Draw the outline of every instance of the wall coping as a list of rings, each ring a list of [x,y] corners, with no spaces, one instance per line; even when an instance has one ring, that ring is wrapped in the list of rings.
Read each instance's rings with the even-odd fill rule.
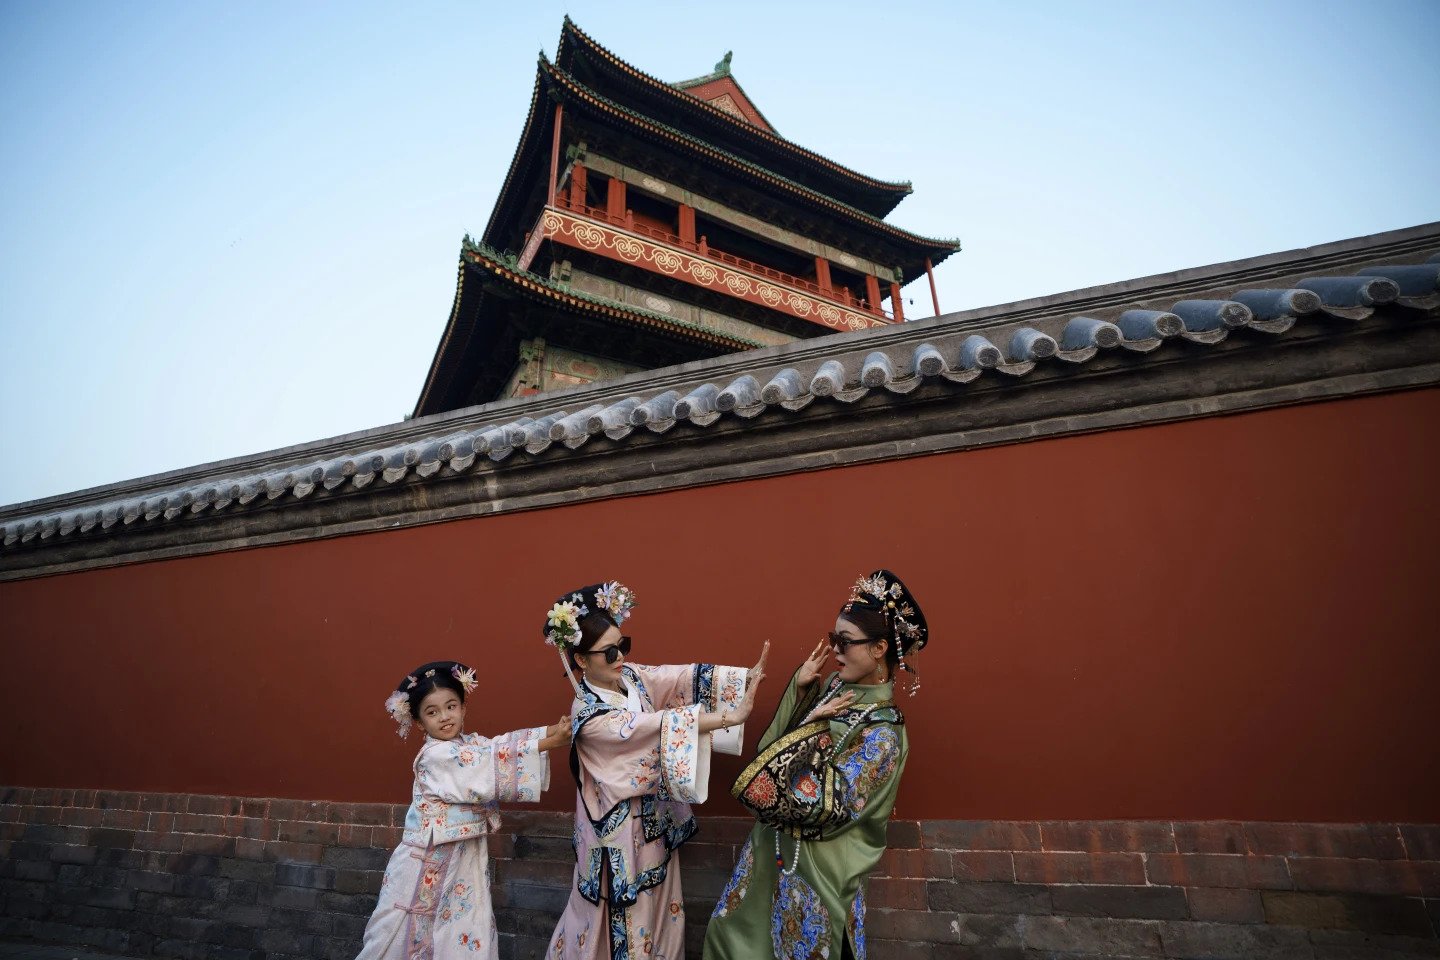
[[[1418,387],[1440,382],[1440,223],[862,331],[833,335],[630,375],[613,381],[494,403],[0,508],[0,581],[371,531],[621,496]]]

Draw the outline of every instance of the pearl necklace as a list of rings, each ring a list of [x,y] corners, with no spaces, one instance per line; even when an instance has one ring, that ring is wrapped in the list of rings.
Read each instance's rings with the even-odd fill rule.
[[[792,876],[798,867],[801,860],[802,840],[795,836],[790,867],[786,868],[781,846],[780,831],[777,827],[775,831],[775,860],[777,868],[784,876]],[[845,743],[856,727],[877,708],[878,704],[868,704],[862,709],[857,711],[846,722],[846,731],[840,742]],[[839,693],[843,684],[837,681],[810,712],[811,716]],[[806,722],[810,722],[808,715]]]
[[[842,688],[843,683],[837,679],[831,683],[830,688],[821,698],[807,715],[803,723],[809,723],[813,721],[814,714],[827,704],[828,702],[836,697]]]
[[[792,876],[799,865],[801,852],[801,841],[797,836],[795,840],[791,866],[786,869],[781,850],[780,830],[775,829],[775,857],[777,868],[784,876]]]

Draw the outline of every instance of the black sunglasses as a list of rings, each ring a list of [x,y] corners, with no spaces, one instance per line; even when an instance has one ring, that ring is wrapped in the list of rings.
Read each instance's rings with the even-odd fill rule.
[[[843,636],[832,631],[826,635],[830,648],[836,653],[840,653],[850,646],[870,643],[875,642],[867,638],[851,639]]]
[[[584,652],[585,656],[604,654],[606,664],[615,664],[621,655],[628,656],[631,650],[632,640],[630,636],[622,636],[618,643],[603,649]]]

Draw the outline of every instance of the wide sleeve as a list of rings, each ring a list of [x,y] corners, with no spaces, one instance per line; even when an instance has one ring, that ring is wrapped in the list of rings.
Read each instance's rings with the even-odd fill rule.
[[[422,795],[449,803],[490,804],[501,802],[539,802],[540,794],[550,785],[548,755],[540,750],[540,742],[545,735],[545,728],[531,728],[508,733],[491,739],[471,733],[450,741],[431,741],[419,757],[416,772]]]
[[[833,781],[838,800],[838,808],[847,820],[857,820],[873,803],[884,802],[887,807],[893,803],[893,793],[904,758],[904,747],[898,729],[887,724],[875,724],[866,727],[832,762],[838,775]]]
[[[820,720],[782,735],[762,751],[736,782],[733,794],[763,822],[806,839],[821,839],[835,836],[877,804],[886,807],[893,802],[895,788],[904,759],[904,744],[897,728],[884,722],[864,726],[837,745],[830,723]]]
[[[648,666],[637,665],[632,668],[640,678],[652,703],[657,710],[672,709],[694,705],[709,713],[736,707],[744,696],[749,668],[703,664]],[[710,733],[711,749],[718,753],[739,756],[743,747],[744,723]]]
[[[632,668],[644,686],[651,702],[657,710],[700,704],[707,712],[738,704],[744,693],[748,668],[703,664],[697,664],[648,666],[635,664]]]
[[[628,710],[609,710],[596,714],[583,724],[574,742],[580,761],[595,787],[603,810],[622,800],[652,794],[664,799],[698,803],[708,799],[710,739],[699,734],[699,716],[702,709],[697,703],[670,709],[638,714]]]
[[[816,682],[801,690],[796,682],[800,668],[797,668],[790,679],[773,716],[770,724],[762,735],[757,748],[762,751],[783,735],[799,726],[803,719],[819,700],[821,693],[834,683],[838,674],[832,674],[824,683]]]

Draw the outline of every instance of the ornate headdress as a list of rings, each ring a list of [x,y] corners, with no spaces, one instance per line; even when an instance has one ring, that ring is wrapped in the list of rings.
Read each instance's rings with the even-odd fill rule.
[[[397,733],[402,739],[407,738],[414,718],[411,708],[411,694],[424,680],[431,680],[444,670],[459,685],[467,696],[478,684],[474,670],[456,661],[437,661],[423,665],[405,677],[385,702],[385,710],[397,724]]]
[[[890,627],[891,639],[895,644],[899,668],[912,674],[909,692],[913,697],[919,689],[918,675],[913,666],[906,662],[906,653],[913,654],[924,648],[928,640],[928,625],[918,603],[901,580],[892,571],[881,569],[857,579],[841,612],[842,616],[856,608],[880,612],[884,615]]]
[[[630,615],[636,599],[633,592],[616,580],[584,587],[561,597],[547,613],[543,633],[546,643],[556,647],[573,688],[579,693],[579,685],[571,669],[568,652],[581,638],[580,620],[594,611],[606,615],[614,625],[620,626]]]

